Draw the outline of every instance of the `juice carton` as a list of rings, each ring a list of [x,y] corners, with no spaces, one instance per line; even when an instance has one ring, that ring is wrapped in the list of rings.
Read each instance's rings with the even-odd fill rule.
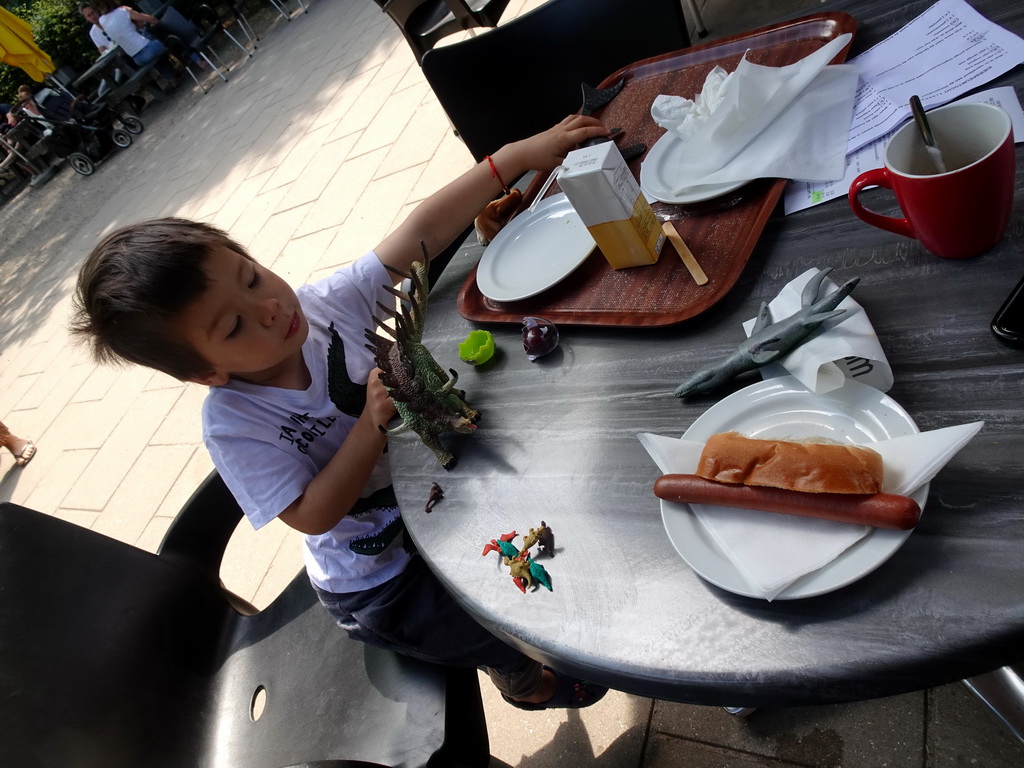
[[[656,263],[664,244],[664,235],[650,206],[642,194],[639,185],[627,166],[614,142],[609,141],[571,151],[563,163],[565,169],[558,178],[559,185],[586,226],[612,268],[618,269]]]

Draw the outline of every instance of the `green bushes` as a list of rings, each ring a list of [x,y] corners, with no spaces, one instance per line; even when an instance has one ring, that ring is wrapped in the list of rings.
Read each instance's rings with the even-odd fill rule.
[[[96,60],[97,52],[88,35],[88,26],[78,10],[78,0],[24,0],[20,4],[12,3],[6,8],[16,15],[28,21],[33,30],[36,44],[52,58],[55,68],[65,65],[82,72]],[[0,64],[0,102],[15,103],[17,86],[24,84],[36,85],[26,73],[19,68]]]

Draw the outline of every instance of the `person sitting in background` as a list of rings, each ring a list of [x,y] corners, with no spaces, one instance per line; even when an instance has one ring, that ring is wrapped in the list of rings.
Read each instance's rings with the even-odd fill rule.
[[[35,101],[34,94],[29,86],[25,85],[18,86],[17,92],[19,103],[25,111],[33,115],[41,117],[42,115]]]
[[[44,117],[42,112],[36,100],[35,95],[30,86],[26,85],[20,85],[17,90],[19,104],[22,110],[31,115],[40,118]]]
[[[35,95],[29,86],[23,85],[18,88],[17,93],[20,107],[23,112],[35,119],[34,121],[44,137],[52,134],[54,128],[53,124],[45,120],[43,114],[35,100]]]
[[[14,125],[13,118],[9,117],[12,107],[10,104],[2,103],[0,106],[0,152],[4,155],[0,162],[0,173],[4,172],[18,159],[14,150],[15,146],[14,143],[9,143],[5,136]]]
[[[109,49],[116,45],[110,37],[103,29],[99,22],[101,15],[94,4],[90,3],[82,3],[79,7],[80,12],[86,21],[90,23],[89,35],[91,39],[101,55]]]
[[[35,143],[42,139],[42,127],[38,124],[22,119],[23,110],[21,106],[0,105],[0,112],[5,113],[0,136],[0,148],[4,156],[0,163],[0,172],[16,164],[33,178],[41,177],[45,170],[37,167],[25,157]],[[23,126],[19,130],[15,130],[19,125]]]
[[[114,42],[139,66],[145,66],[155,61],[158,73],[175,86],[178,81],[177,76],[164,58],[168,49],[159,41],[145,36],[138,30],[147,24],[155,26],[160,22],[154,17],[124,6],[118,6],[108,0],[97,0],[96,6],[102,13],[97,23],[106,35]]]

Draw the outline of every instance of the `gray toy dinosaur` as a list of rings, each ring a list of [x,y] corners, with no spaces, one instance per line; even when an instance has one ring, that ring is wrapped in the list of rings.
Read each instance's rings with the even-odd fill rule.
[[[792,315],[771,324],[771,313],[767,303],[763,301],[750,336],[729,356],[703,367],[675,390],[674,394],[679,398],[694,393],[706,393],[724,384],[736,376],[776,361],[800,345],[825,321],[846,314],[846,309],[834,309],[853,291],[860,279],[854,277],[818,301],[817,296],[822,282],[832,268],[828,267],[809,280],[801,295],[802,308]]]

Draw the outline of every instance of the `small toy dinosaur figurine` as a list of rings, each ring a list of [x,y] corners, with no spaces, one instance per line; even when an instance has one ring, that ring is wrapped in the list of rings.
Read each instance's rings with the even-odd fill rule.
[[[553,555],[553,534],[543,520],[539,528],[531,528],[528,534],[523,537],[525,543],[520,551],[511,541],[518,535],[515,530],[490,540],[483,549],[482,557],[491,552],[500,552],[503,564],[510,568],[510,575],[515,585],[525,594],[536,582],[553,592],[550,577],[545,568],[534,561],[528,549],[538,543],[545,552]]]
[[[551,557],[554,557],[554,536],[550,529],[543,520],[542,520],[539,528],[530,528],[528,534],[523,537],[524,541],[524,548],[528,549],[539,543],[539,548],[541,552]]]
[[[426,446],[432,450],[444,468],[449,471],[455,464],[455,458],[442,444],[438,436],[447,432],[472,433],[480,414],[464,401],[465,393],[455,387],[458,377],[455,369],[450,369],[451,378],[444,372],[421,341],[427,303],[426,247],[421,243],[424,250],[424,261],[414,263],[410,274],[387,266],[391,272],[411,281],[412,288],[406,293],[386,285],[387,290],[401,300],[401,312],[378,303],[378,308],[394,320],[395,328],[391,328],[375,316],[374,323],[384,335],[366,328],[367,348],[374,353],[376,365],[383,371],[381,377],[404,423],[390,430],[380,426],[381,431],[390,436],[409,430],[415,431]]]
[[[496,551],[501,553],[504,558],[514,558],[520,555],[519,549],[511,542],[517,534],[516,530],[491,540],[483,549],[482,556],[486,556],[489,552]]]
[[[425,504],[424,511],[429,514],[439,501],[444,499],[444,492],[440,485],[436,482],[432,482],[427,502]]]
[[[553,591],[549,577],[544,567],[537,563],[525,551],[517,558],[504,558],[505,565],[509,566],[511,575],[517,587],[524,593],[533,586],[535,580],[550,591]]]
[[[740,374],[774,362],[796,348],[826,321],[846,313],[845,309],[834,309],[853,291],[860,279],[853,278],[818,301],[817,295],[822,282],[832,268],[828,267],[809,280],[801,295],[802,308],[792,315],[771,324],[771,313],[767,303],[762,301],[751,335],[729,356],[701,368],[674,391],[675,396],[682,397],[694,393],[705,393],[713,390]]]

